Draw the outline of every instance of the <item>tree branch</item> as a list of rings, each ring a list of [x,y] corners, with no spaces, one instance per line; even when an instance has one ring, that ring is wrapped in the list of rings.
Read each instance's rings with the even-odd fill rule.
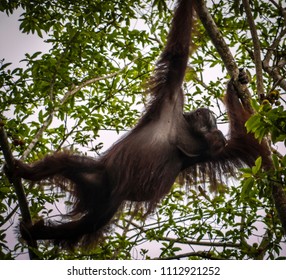
[[[261,96],[264,96],[264,92],[263,77],[262,70],[261,51],[260,44],[255,24],[250,7],[249,2],[248,0],[242,0],[244,8],[246,13],[247,19],[252,37],[254,52],[254,60],[256,71],[256,76],[257,90],[259,98],[260,99],[262,99]]]
[[[139,58],[137,56],[136,58],[124,67],[116,72],[113,73],[102,77],[97,77],[91,78],[82,82],[82,83],[70,90],[66,92],[64,96],[61,100],[58,106],[54,107],[54,108],[50,113],[50,114],[43,123],[41,127],[38,131],[34,137],[34,138],[30,143],[27,148],[24,152],[21,158],[21,160],[25,160],[30,153],[38,142],[39,140],[42,136],[44,132],[50,124],[52,121],[55,114],[60,108],[62,106],[66,103],[69,98],[73,96],[83,88],[96,82],[102,80],[108,79],[114,77],[123,72],[136,60]]]
[[[196,11],[212,42],[217,50],[223,61],[224,65],[225,65],[228,72],[231,77],[237,77],[238,75],[238,68],[230,50],[217,26],[209,12],[207,8],[204,0],[194,0],[196,7]]]
[[[212,242],[194,241],[186,239],[180,240],[182,239],[171,238],[167,237],[163,237],[159,239],[161,240],[159,241],[165,241],[177,243],[181,244],[194,245],[198,246],[217,247],[226,247],[237,248],[241,248],[241,244],[239,242],[238,244],[226,242]]]
[[[19,177],[11,176],[9,179],[13,185],[17,196],[23,222],[28,225],[32,225],[32,222],[30,213],[27,200],[21,180]],[[0,128],[0,144],[6,163],[7,172],[13,174],[14,166],[14,159],[11,151],[10,148],[5,130],[3,125],[1,125]],[[28,247],[30,259],[38,259],[37,255],[35,254],[33,249],[37,249],[37,245],[36,241],[29,241],[28,243],[29,249]],[[2,122],[0,118],[1,124]]]
[[[272,189],[272,195],[279,218],[282,224],[282,226],[284,230],[284,234],[286,235],[286,195],[284,190],[281,184],[277,182],[271,182],[273,183],[269,185]]]
[[[284,19],[284,25],[286,25],[286,8],[282,8],[284,7],[279,3],[279,4],[274,1],[275,0],[270,0],[270,1],[279,11],[279,12]]]
[[[198,251],[196,252],[192,252],[181,254],[176,255],[172,256],[159,258],[155,258],[156,261],[156,259],[161,260],[169,260],[180,259],[190,257],[200,257],[205,259],[216,260],[223,260],[223,259],[212,255],[210,252],[206,251]]]
[[[251,112],[253,112],[253,109],[250,105],[248,100],[250,97],[250,93],[247,87],[241,85],[237,80],[238,75],[239,71],[238,67],[231,52],[216,24],[214,21],[207,8],[204,0],[194,0],[196,12],[205,28],[210,38],[221,58],[230,76],[234,78],[236,88],[238,89],[239,94],[241,98],[241,101],[244,107]]]
[[[24,152],[21,158],[21,160],[25,160],[30,153],[38,142],[39,140],[42,136],[44,132],[52,121],[54,115],[56,111],[57,110],[53,110],[43,123],[41,127],[37,132],[33,139],[30,143],[27,148]]]
[[[277,66],[271,67],[270,65],[271,55],[272,57],[274,51],[276,50],[284,36],[286,35],[286,28],[283,28],[280,33],[269,48],[262,63],[262,66],[265,71],[273,78],[274,82],[286,91],[286,81],[285,77],[281,76],[279,72],[280,68]]]

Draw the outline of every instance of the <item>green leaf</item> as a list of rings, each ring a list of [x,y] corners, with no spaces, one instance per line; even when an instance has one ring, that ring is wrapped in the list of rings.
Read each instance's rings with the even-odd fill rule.
[[[257,114],[252,116],[247,120],[246,125],[247,130],[248,134],[250,132],[255,132],[260,125],[261,125],[260,116]]]
[[[276,171],[280,170],[279,158],[278,157],[276,154],[272,154],[272,159],[275,170],[278,170]]]
[[[251,100],[251,104],[255,111],[258,112],[259,111],[260,105],[257,101],[258,100],[252,99]]]
[[[242,189],[241,192],[239,202],[243,202],[248,196],[249,198],[249,194],[251,190],[254,185],[254,179],[251,177],[243,181]]]
[[[253,175],[256,175],[259,171],[261,167],[262,163],[262,157],[259,157],[255,162],[255,166],[252,167],[252,171]]]

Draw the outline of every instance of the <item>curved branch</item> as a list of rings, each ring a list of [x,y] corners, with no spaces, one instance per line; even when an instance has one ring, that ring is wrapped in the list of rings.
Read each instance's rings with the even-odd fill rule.
[[[37,132],[33,139],[30,143],[27,148],[24,152],[21,158],[21,160],[25,160],[29,154],[33,149],[38,142],[39,140],[42,136],[44,132],[52,121],[54,115],[56,111],[57,110],[53,110],[43,123],[41,127]]]
[[[60,108],[62,106],[66,103],[69,98],[73,96],[83,88],[96,82],[102,80],[108,79],[114,77],[123,72],[128,68],[130,64],[135,63],[133,62],[139,58],[137,56],[136,58],[124,67],[116,72],[113,73],[102,77],[97,77],[91,78],[82,82],[82,83],[77,86],[66,92],[64,96],[61,100],[58,106],[54,107],[50,114],[43,123],[41,127],[38,131],[34,137],[34,138],[30,143],[27,148],[24,152],[21,158],[21,160],[25,160],[29,154],[33,149],[40,139],[45,131],[52,121],[55,114]]]

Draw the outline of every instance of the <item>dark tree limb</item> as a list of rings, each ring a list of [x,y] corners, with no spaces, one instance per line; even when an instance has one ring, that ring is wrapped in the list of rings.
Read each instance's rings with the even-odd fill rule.
[[[231,77],[235,77],[238,76],[238,68],[233,56],[221,33],[217,27],[217,26],[209,12],[207,8],[204,0],[194,0],[196,6],[196,10],[197,14],[206,30],[209,36],[217,51],[221,57],[226,68],[228,72]]]
[[[21,213],[23,222],[28,225],[31,225],[32,223],[31,217],[29,209],[28,204],[24,190],[21,180],[19,177],[11,176],[9,179],[12,184],[13,184],[18,200],[19,206]],[[13,174],[14,166],[14,159],[11,151],[10,148],[5,130],[3,125],[1,125],[0,128],[0,144],[6,163],[7,172]],[[33,249],[37,249],[37,245],[36,241],[29,241],[28,243],[29,249],[29,253],[30,259],[38,259],[37,255],[35,254]]]
[[[239,92],[243,106],[248,110],[253,112],[253,110],[249,103],[250,93],[247,87],[243,86],[238,82],[236,81],[239,73],[239,69],[231,52],[229,48],[217,26],[209,12],[207,8],[204,0],[193,0],[196,6],[196,10],[197,14],[206,30],[212,42],[220,56],[230,76],[235,79],[235,85]]]
[[[155,258],[156,261],[156,259],[163,260],[178,260],[183,258],[194,257],[199,257],[203,259],[216,260],[222,260],[224,259],[213,255],[207,251],[197,251],[195,252],[190,252],[182,254],[177,254],[179,255],[165,257]]]
[[[226,68],[230,76],[236,78],[238,74],[238,68],[228,46],[225,41],[217,26],[209,12],[207,8],[204,0],[194,0],[196,6],[196,10],[197,14],[205,28],[215,47],[217,51],[221,57]],[[272,196],[281,222],[285,233],[286,233],[286,195],[281,184],[277,183],[272,183]],[[244,106],[250,109],[251,106],[249,102],[249,98],[250,94],[247,89],[240,89],[238,85],[237,87],[241,95],[241,100]],[[264,166],[263,166],[266,171],[272,170],[274,167],[270,160],[266,160]],[[269,148],[269,154],[271,154],[270,146]]]
[[[257,82],[256,80],[257,86],[257,90],[259,97],[259,99],[262,99],[261,96],[264,96],[264,87],[263,82],[262,67],[261,52],[260,43],[257,32],[255,23],[252,14],[249,2],[248,0],[242,0],[243,4],[246,14],[248,23],[250,28],[253,43],[254,55],[254,59],[256,72],[256,76]]]

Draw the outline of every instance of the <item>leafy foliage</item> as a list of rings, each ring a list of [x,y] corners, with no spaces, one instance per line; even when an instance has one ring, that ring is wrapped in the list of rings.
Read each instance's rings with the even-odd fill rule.
[[[130,128],[139,117],[148,97],[145,93],[146,83],[166,38],[173,2],[154,1],[153,5],[140,1],[91,1],[87,0],[73,1],[60,0],[44,1],[11,1],[5,0],[0,2],[0,11],[9,15],[21,8],[20,25],[21,32],[40,37],[49,48],[48,52],[38,51],[24,56],[20,66],[16,67],[3,57],[0,66],[0,117],[9,137],[13,155],[17,158],[22,156],[29,161],[33,161],[52,151],[63,149],[70,149],[93,156],[101,152],[103,144],[99,138],[103,131],[109,130],[119,132]],[[255,167],[241,170],[237,179],[227,179],[216,194],[211,194],[198,179],[197,186],[181,186],[179,180],[154,214],[146,220],[141,213],[130,208],[120,217],[104,243],[92,251],[84,252],[80,250],[73,253],[64,252],[46,242],[40,244],[38,255],[46,259],[132,259],[169,258],[212,259],[267,259],[286,258],[285,239],[271,197],[271,181],[280,182],[285,185],[286,156],[275,152],[273,156],[274,170],[266,172],[261,169],[261,160],[257,159]],[[222,129],[226,120],[221,100],[227,79],[224,66],[199,21],[194,36],[194,48],[184,86],[187,110],[203,106],[212,108],[216,113]],[[251,89],[256,92],[252,41],[245,19],[244,10],[239,1],[213,1],[209,7],[220,30],[235,54],[235,59],[240,66],[246,67],[251,75]],[[262,104],[252,101],[257,113],[247,122],[247,129],[255,133],[258,140],[270,135],[273,143],[284,141],[286,137],[285,89],[264,71],[264,82],[267,95]],[[284,78],[285,38],[281,37],[273,52],[268,52],[284,29],[283,17],[278,7],[267,1],[251,1],[253,15],[257,24],[263,57],[271,56],[270,63]],[[19,211],[15,192],[5,176],[0,174],[0,259],[17,258],[26,251],[26,245],[17,239],[14,243],[8,242],[14,234],[10,230],[18,225]],[[25,183],[31,214],[34,220],[40,216],[51,217],[55,215],[55,202],[62,209],[64,200],[69,205],[68,199],[60,192],[46,188],[45,184],[35,186]],[[268,98],[275,90],[279,93],[274,99]],[[1,165],[4,158],[0,155]]]

